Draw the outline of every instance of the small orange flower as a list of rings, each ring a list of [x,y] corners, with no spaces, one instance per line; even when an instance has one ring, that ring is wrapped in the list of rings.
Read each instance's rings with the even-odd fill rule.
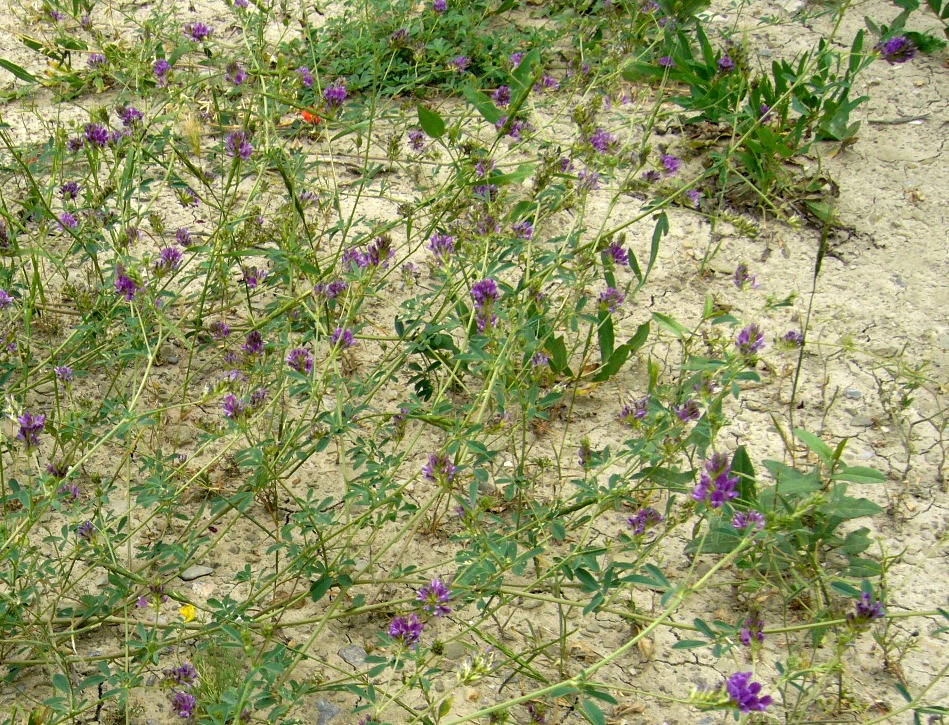
[[[318,124],[321,120],[319,116],[315,113],[311,111],[307,110],[302,110],[301,113],[303,120],[310,124]]]

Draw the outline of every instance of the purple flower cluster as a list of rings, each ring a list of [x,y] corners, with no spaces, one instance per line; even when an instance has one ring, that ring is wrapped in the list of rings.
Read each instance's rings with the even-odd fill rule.
[[[306,348],[295,348],[288,352],[286,359],[286,364],[292,369],[304,375],[309,375],[312,371],[314,362],[312,354]]]
[[[170,71],[171,67],[167,60],[163,58],[160,58],[155,61],[153,68],[153,74],[156,76],[159,86],[165,86],[167,83],[167,73]]]
[[[646,394],[646,396],[629,404],[625,405],[618,416],[620,420],[628,425],[634,425],[646,417],[648,411],[648,407],[651,396]]]
[[[63,200],[73,200],[79,195],[80,187],[78,183],[74,181],[70,181],[63,184],[60,188],[60,195]]]
[[[420,639],[424,625],[413,612],[406,617],[395,617],[392,621],[388,629],[388,635],[394,639],[399,640],[404,647],[409,647],[417,644]]]
[[[496,283],[493,279],[487,278],[474,284],[471,290],[471,295],[475,304],[476,320],[479,333],[484,333],[487,328],[496,324],[498,318],[493,312],[493,305],[500,298]]]
[[[618,144],[617,139],[611,134],[603,129],[597,128],[588,140],[589,143],[594,150],[601,154],[611,152],[615,150]]]
[[[546,367],[549,363],[550,357],[545,351],[538,351],[531,356],[530,361],[531,366],[535,369]]]
[[[136,283],[129,277],[125,273],[123,268],[120,265],[116,270],[116,277],[114,283],[114,287],[116,291],[125,301],[130,302],[133,300],[138,290]]]
[[[412,129],[408,134],[410,145],[413,151],[421,151],[425,145],[425,136],[424,132],[418,129]]]
[[[348,288],[348,283],[338,279],[327,283],[321,282],[316,284],[313,291],[314,295],[329,300],[334,300]]]
[[[247,72],[235,61],[231,61],[225,65],[225,79],[234,86],[239,86],[247,80],[248,76]]]
[[[155,266],[156,272],[160,275],[168,272],[175,271],[180,268],[182,261],[182,252],[176,247],[164,247],[159,252],[159,258]]]
[[[249,290],[253,290],[257,288],[257,286],[267,278],[268,274],[266,270],[255,267],[242,267],[242,280]]]
[[[885,609],[882,602],[876,601],[875,602],[870,592],[862,592],[860,598],[855,604],[855,611],[848,614],[846,619],[853,623],[866,623],[885,617]]]
[[[429,453],[427,462],[422,469],[422,473],[425,478],[433,482],[447,484],[451,483],[456,474],[457,469],[451,461],[446,453],[440,452],[438,453]]]
[[[724,74],[722,75],[728,74],[735,70],[735,62],[727,55],[723,55],[717,62],[717,66],[719,73]]]
[[[904,35],[900,35],[882,42],[876,46],[884,60],[891,64],[900,64],[908,61],[915,56],[916,48],[912,41]]]
[[[182,690],[174,692],[172,699],[172,709],[181,719],[191,720],[194,716],[194,709],[197,703],[195,696],[189,692]]]
[[[13,305],[14,299],[11,295],[4,290],[0,289],[0,310],[9,308]]]
[[[100,53],[92,53],[87,59],[87,66],[92,69],[95,69],[105,65],[106,63],[106,58],[104,54]]]
[[[232,420],[237,420],[243,415],[246,409],[246,405],[243,400],[239,398],[233,393],[227,393],[222,400],[222,407],[225,417]]]
[[[122,106],[117,112],[125,127],[130,128],[135,126],[143,120],[144,114],[136,108],[132,106]]]
[[[341,78],[324,89],[323,93],[323,97],[326,103],[331,109],[340,107],[346,99],[348,95],[345,83]]]
[[[507,85],[502,85],[494,91],[491,96],[492,99],[498,107],[504,107],[508,106],[511,100],[511,90]]]
[[[627,250],[614,241],[610,243],[606,250],[604,250],[603,255],[606,260],[617,266],[628,267],[629,265],[629,256]]]
[[[673,407],[674,414],[683,422],[693,421],[698,420],[701,416],[701,411],[696,400],[688,397],[682,404]]]
[[[663,521],[663,516],[655,509],[651,507],[644,507],[639,509],[635,515],[627,518],[627,523],[633,530],[633,535],[643,535],[647,528]]]
[[[471,61],[470,59],[464,56],[458,56],[448,63],[455,70],[463,73],[470,67]]]
[[[437,257],[444,262],[453,254],[455,250],[453,237],[446,234],[434,233],[427,248]]]
[[[760,694],[762,687],[761,683],[751,681],[752,672],[742,672],[732,674],[726,681],[726,689],[732,703],[742,714],[754,711],[764,711],[772,703],[772,698],[766,695],[762,696]]]
[[[82,139],[85,144],[96,147],[101,148],[105,147],[109,143],[110,135],[108,130],[104,125],[94,123],[85,124]]]
[[[215,321],[210,324],[209,329],[214,339],[220,341],[229,336],[230,332],[230,328],[225,322],[219,321]]]
[[[331,347],[340,347],[340,349],[346,349],[350,347],[354,344],[354,336],[351,330],[338,327],[337,326],[331,335],[330,341]]]
[[[186,228],[182,227],[177,229],[176,234],[176,242],[183,247],[187,247],[191,245],[192,239],[189,230]]]
[[[39,446],[39,436],[44,430],[46,417],[43,413],[34,415],[28,412],[24,412],[18,417],[19,429],[16,438],[23,442],[27,452]]]
[[[665,174],[669,176],[675,175],[681,167],[681,160],[670,154],[662,154],[660,157],[660,162],[663,167]]]
[[[66,384],[70,383],[73,379],[73,369],[68,366],[54,366],[54,373],[56,377],[61,383]]]
[[[430,581],[430,583],[420,588],[416,596],[417,601],[423,602],[422,608],[439,618],[451,612],[451,608],[447,605],[450,600],[450,589],[439,576]]]
[[[69,212],[63,212],[59,217],[58,221],[61,229],[74,229],[78,227],[79,222],[73,214]]]
[[[790,330],[780,339],[786,344],[791,347],[801,347],[804,342],[804,338],[803,333],[795,330]]]
[[[705,462],[705,469],[702,473],[692,495],[694,500],[706,503],[713,508],[719,508],[727,501],[735,498],[739,495],[736,487],[738,483],[738,477],[731,475],[731,465],[727,456],[723,454],[715,454]]]
[[[314,82],[314,78],[309,68],[305,66],[300,66],[296,71],[300,76],[302,85],[307,88],[311,88]]]
[[[246,161],[249,159],[253,152],[254,148],[250,142],[246,133],[242,130],[236,130],[227,136],[225,142],[225,151],[228,156]]]
[[[581,441],[577,451],[578,461],[578,465],[582,468],[588,468],[592,462],[593,452],[591,444],[588,438],[584,437]]]
[[[578,188],[583,191],[598,190],[600,187],[600,175],[594,171],[585,169],[578,172],[577,176],[578,182]]]
[[[622,305],[625,300],[625,295],[614,288],[610,287],[599,294],[598,300],[601,310],[605,310],[613,314]]]
[[[437,13],[442,13],[446,12],[447,8],[447,0],[434,0],[433,5],[433,11]]]
[[[753,323],[740,331],[736,337],[735,344],[741,354],[746,360],[750,360],[755,355],[764,347],[764,336],[758,325]]]
[[[743,646],[750,647],[753,641],[760,643],[764,642],[763,623],[757,616],[750,616],[745,619],[739,633],[739,640]]]
[[[198,673],[191,663],[186,662],[179,666],[165,671],[165,675],[169,683],[179,686],[189,687],[197,681]]]
[[[759,286],[754,275],[750,274],[747,264],[742,262],[737,265],[733,276],[734,285],[739,289],[742,290],[749,286],[753,289],[755,289]]]
[[[765,526],[765,518],[763,514],[756,510],[750,510],[746,512],[736,512],[733,517],[732,521],[732,525],[736,530],[743,531],[752,528],[757,531],[762,530]]]
[[[512,232],[519,238],[526,240],[531,240],[533,233],[533,226],[528,220],[521,220],[511,225]]]
[[[184,34],[189,37],[195,42],[201,42],[210,37],[213,32],[213,29],[204,23],[198,22],[196,23],[189,23],[184,26]]]

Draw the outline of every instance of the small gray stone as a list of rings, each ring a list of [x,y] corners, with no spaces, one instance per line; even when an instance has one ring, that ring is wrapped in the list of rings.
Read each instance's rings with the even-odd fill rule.
[[[210,567],[201,565],[192,565],[182,572],[178,577],[184,581],[190,581],[212,574],[214,570]]]
[[[365,649],[357,645],[352,645],[341,648],[338,652],[339,656],[350,665],[357,668],[363,665],[366,661],[367,653]]]
[[[316,702],[317,714],[317,725],[326,725],[334,718],[342,712],[341,708],[334,704],[326,700],[319,700]]]
[[[862,414],[858,414],[851,419],[850,424],[856,427],[869,427],[873,425],[873,420],[868,416]]]
[[[592,622],[585,622],[581,627],[584,632],[588,634],[596,634],[601,632],[601,628],[597,623],[590,621]]]
[[[445,644],[443,653],[445,658],[451,660],[456,661],[461,659],[467,655],[468,649],[461,643],[456,641]]]
[[[858,390],[854,388],[847,388],[844,392],[845,397],[852,400],[858,400],[862,397],[862,393]]]
[[[435,681],[433,686],[436,691],[437,692],[441,693],[445,691],[445,683],[441,678]]]

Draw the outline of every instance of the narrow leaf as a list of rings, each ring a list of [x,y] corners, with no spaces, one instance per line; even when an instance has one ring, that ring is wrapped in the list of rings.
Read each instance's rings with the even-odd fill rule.
[[[421,105],[417,105],[419,123],[423,131],[429,136],[436,139],[440,138],[445,133],[446,127],[444,120],[437,112],[428,109]]]

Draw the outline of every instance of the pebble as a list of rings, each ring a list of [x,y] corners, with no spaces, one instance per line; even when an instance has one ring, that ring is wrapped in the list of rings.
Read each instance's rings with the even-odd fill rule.
[[[436,680],[433,686],[436,691],[437,692],[441,693],[445,691],[445,685],[444,680],[440,679]]]
[[[869,427],[873,425],[873,420],[868,416],[862,414],[858,414],[853,417],[850,422],[851,425],[857,427]]]
[[[862,398],[862,393],[858,390],[854,388],[847,388],[844,392],[845,397],[852,400],[858,400]]]
[[[182,572],[178,577],[184,581],[191,581],[204,576],[212,574],[214,570],[210,567],[201,565],[192,565]]]
[[[334,718],[342,712],[342,709],[336,705],[326,700],[319,700],[316,702],[317,716],[317,725],[326,725]]]
[[[338,652],[339,656],[346,662],[355,668],[359,667],[366,663],[367,653],[365,649],[357,645],[352,645],[341,648]]]
[[[582,631],[588,634],[596,634],[601,632],[601,627],[594,622],[585,622],[582,626]]]
[[[467,654],[468,650],[462,643],[456,641],[445,644],[444,649],[444,658],[451,660],[460,660]]]

